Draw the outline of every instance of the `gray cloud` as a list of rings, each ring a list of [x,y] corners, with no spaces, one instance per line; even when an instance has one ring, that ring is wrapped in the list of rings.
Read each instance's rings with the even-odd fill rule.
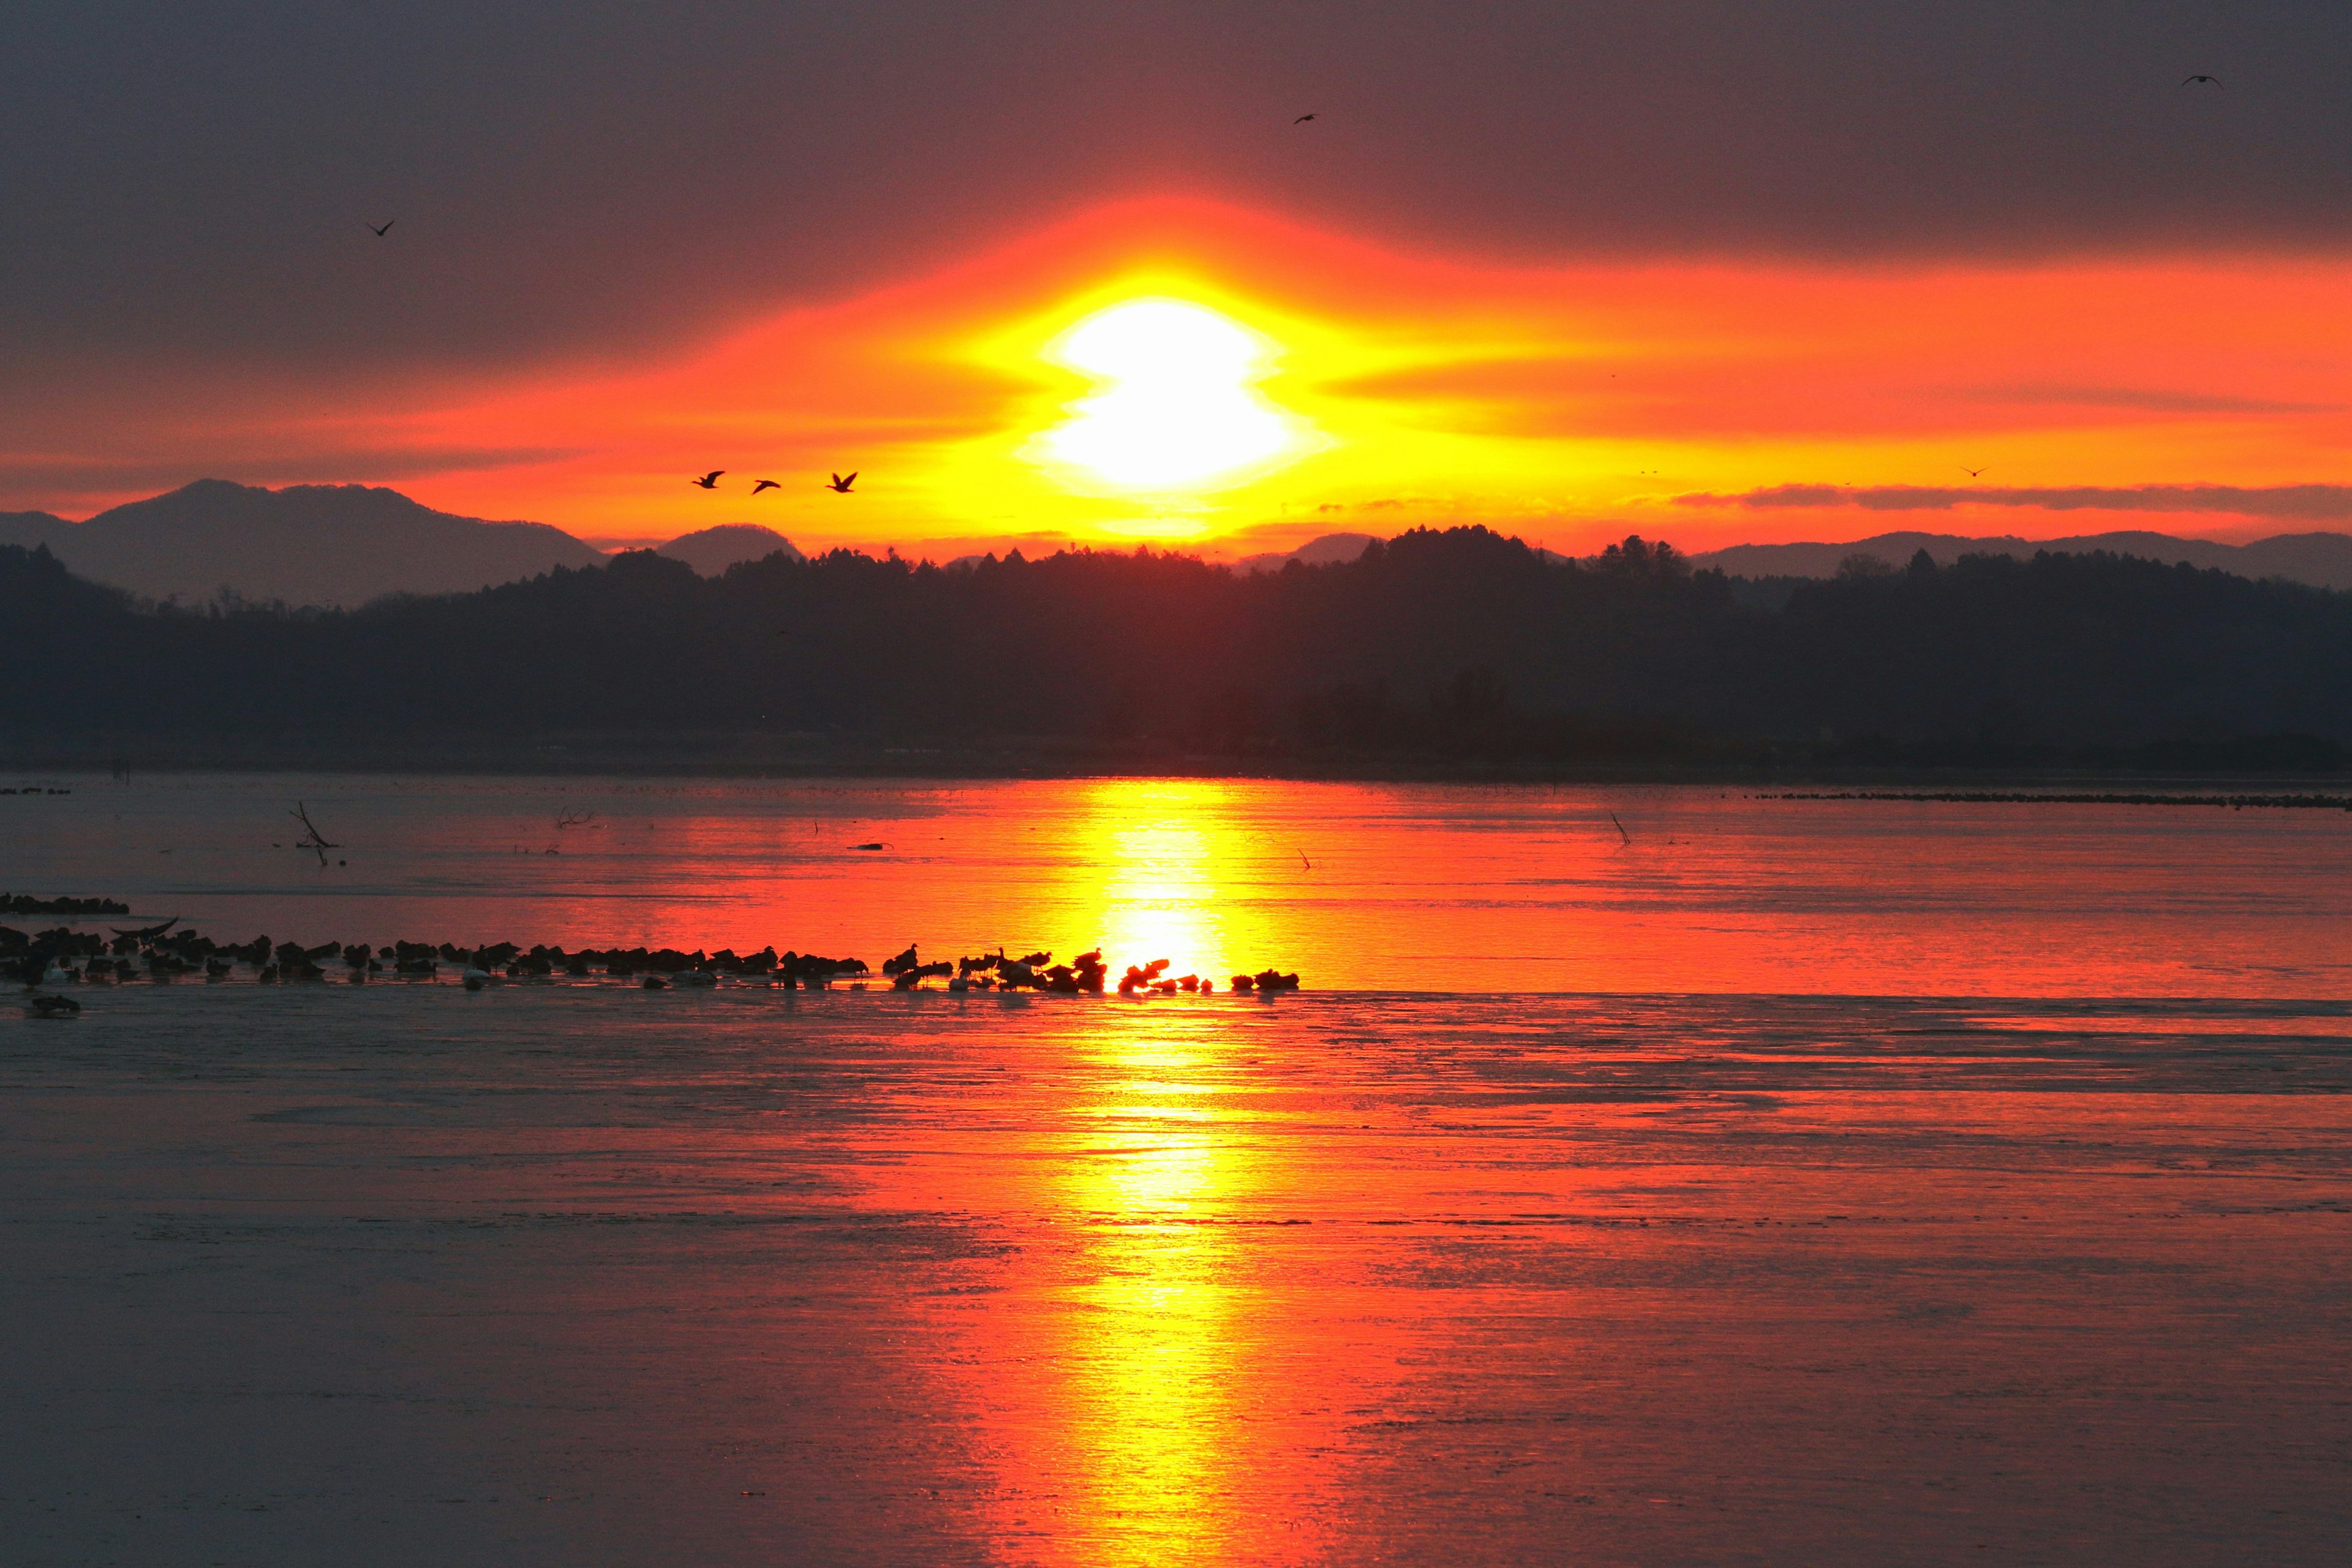
[[[174,362],[442,366],[635,349],[705,330],[748,308],[866,288],[1106,199],[1174,192],[1223,198],[1395,243],[1521,259],[1655,253],[1966,258],[2144,249],[2337,246],[2352,236],[2352,101],[2339,78],[2352,49],[2352,7],[2302,0],[2052,5],[2044,0],[1489,0],[1488,4],[1096,0],[715,0],[676,7],[622,1],[178,4],[164,0],[19,0],[0,22],[0,383],[95,352]],[[2227,90],[2181,89],[2191,71],[2220,75]]]
[[[2298,414],[2333,412],[2338,405],[2175,390],[2038,383],[2026,383],[2002,386],[1969,388],[1963,395],[1973,401],[1994,404],[2109,408],[2158,413],[2202,414]]]
[[[1695,492],[1673,497],[1674,505],[1706,508],[1738,507],[1755,510],[1849,507],[1876,511],[1948,510],[1966,505],[2067,510],[2109,510],[2172,513],[2221,513],[2266,518],[2318,521],[2352,517],[2352,485],[2313,484],[2253,488],[2205,485],[2154,485],[2128,487],[2013,488],[1935,488],[1901,486],[1853,489],[1831,486],[1793,484],[1734,493]]]
[[[457,469],[484,469],[561,460],[577,454],[569,448],[417,447],[339,447],[289,454],[240,440],[213,444],[202,457],[189,452],[111,460],[91,457],[0,453],[0,488],[14,492],[172,489],[203,478],[225,478],[247,485],[386,483]],[[173,442],[193,448],[198,441]]]

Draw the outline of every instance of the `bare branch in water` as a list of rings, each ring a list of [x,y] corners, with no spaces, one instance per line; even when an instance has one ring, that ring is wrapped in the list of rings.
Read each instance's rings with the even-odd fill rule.
[[[341,846],[325,839],[307,814],[307,803],[298,803],[298,808],[292,814],[300,821],[306,831],[305,837],[298,841],[297,847],[313,850],[317,854],[322,868],[327,863],[326,850]]]

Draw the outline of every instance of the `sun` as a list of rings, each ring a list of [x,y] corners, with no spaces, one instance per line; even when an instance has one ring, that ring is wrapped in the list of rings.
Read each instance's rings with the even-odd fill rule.
[[[1280,349],[1271,340],[1209,307],[1179,299],[1157,297],[1126,300],[1089,314],[1049,342],[1043,357],[1096,381],[1097,390],[1066,406],[1070,418],[1040,435],[1024,453],[1077,489],[1136,492],[1198,492],[1229,488],[1264,476],[1327,443],[1307,421],[1270,402],[1256,385],[1270,374]]]

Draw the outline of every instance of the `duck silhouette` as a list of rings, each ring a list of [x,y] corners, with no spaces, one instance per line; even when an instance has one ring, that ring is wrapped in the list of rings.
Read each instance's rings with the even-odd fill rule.
[[[835,472],[831,477],[831,480],[827,488],[837,493],[846,494],[851,493],[851,489],[858,476],[857,471],[853,471],[845,477]]]
[[[689,483],[706,489],[712,489],[716,488],[717,480],[727,470],[712,470],[700,477],[690,479]]]

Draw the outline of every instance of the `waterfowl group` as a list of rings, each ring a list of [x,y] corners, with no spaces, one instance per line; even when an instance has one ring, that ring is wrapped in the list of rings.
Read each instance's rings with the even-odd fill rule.
[[[468,946],[402,941],[387,946],[331,942],[310,946],[257,937],[247,943],[218,943],[173,921],[106,935],[60,927],[34,935],[0,926],[0,973],[14,973],[32,994],[26,1004],[44,1016],[66,1016],[79,1010],[58,988],[147,979],[163,984],[200,971],[207,982],[231,981],[243,965],[257,984],[324,981],[331,965],[348,984],[365,984],[375,975],[436,981],[448,966],[467,991],[479,991],[502,980],[606,977],[635,981],[642,989],[711,988],[724,982],[816,990],[845,981],[861,990],[869,967],[862,961],[765,948],[753,953],[635,948],[566,951],[559,946],[520,947],[511,942]],[[951,961],[923,961],[915,943],[880,965],[895,991],[914,991],[937,979],[951,993],[1031,990],[1068,994],[1102,994],[1108,986],[1108,965],[1098,948],[1057,963],[1049,950],[1011,957],[1003,950]],[[1216,982],[1195,973],[1172,976],[1165,958],[1127,967],[1115,987],[1120,996],[1214,994]],[[1297,989],[1297,975],[1270,970],[1231,977],[1231,991],[1266,993]]]

